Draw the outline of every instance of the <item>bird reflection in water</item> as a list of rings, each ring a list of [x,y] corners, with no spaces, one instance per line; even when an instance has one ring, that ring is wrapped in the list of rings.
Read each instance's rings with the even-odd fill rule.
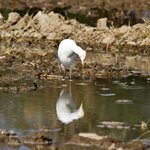
[[[68,92],[66,88],[63,88],[60,93],[60,95],[57,101],[56,106],[56,111],[58,119],[62,122],[66,124],[68,124],[72,122],[74,120],[76,120],[83,117],[84,115],[83,105],[82,102],[78,109],[76,107],[75,102],[72,98],[71,91],[71,86],[70,88],[70,92]]]

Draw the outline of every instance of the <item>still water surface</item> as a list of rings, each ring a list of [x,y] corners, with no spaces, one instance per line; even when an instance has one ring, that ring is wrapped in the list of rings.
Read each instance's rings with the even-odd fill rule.
[[[100,128],[99,126],[100,122],[105,121],[119,121],[127,123],[133,126],[140,124],[140,121],[148,121],[150,117],[150,84],[148,79],[130,78],[129,79],[115,80],[103,80],[89,81],[73,80],[72,82],[66,81],[46,81],[46,88],[39,88],[38,90],[25,93],[14,94],[12,93],[4,93],[0,90],[0,128],[4,128],[9,130],[13,130],[21,136],[28,134],[32,132],[38,131],[42,128],[48,128],[52,130],[55,143],[57,143],[60,148],[70,137],[74,135],[82,132],[86,133],[90,132],[95,133],[99,135],[108,135],[127,141],[136,138],[141,135],[143,131],[140,128],[136,129],[128,129],[130,130],[122,129],[120,130],[116,129]],[[0,145],[0,149],[5,150],[11,149],[11,147],[2,143]],[[30,147],[22,146],[15,149],[19,150],[23,150],[30,149]]]

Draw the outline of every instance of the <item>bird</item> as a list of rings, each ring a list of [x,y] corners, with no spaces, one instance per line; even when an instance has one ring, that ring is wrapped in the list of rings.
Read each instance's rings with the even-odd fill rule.
[[[78,119],[83,117],[84,115],[84,111],[82,102],[81,104],[78,109],[77,107],[76,109],[76,105],[75,102],[72,98],[71,93],[70,93],[64,88],[63,88],[60,93],[60,95],[58,99],[57,98],[56,107],[56,113],[58,118],[62,123],[67,124],[68,124],[74,121],[74,120],[78,120]]]
[[[66,71],[64,70],[69,69],[70,71],[70,76],[69,76],[71,80],[72,70],[74,68],[76,64],[76,59],[79,57],[83,66],[84,66],[84,62],[86,55],[86,51],[81,48],[81,47],[77,45],[75,41],[71,39],[63,39],[60,43],[58,49],[58,57],[61,64],[60,67],[61,65],[62,70]]]

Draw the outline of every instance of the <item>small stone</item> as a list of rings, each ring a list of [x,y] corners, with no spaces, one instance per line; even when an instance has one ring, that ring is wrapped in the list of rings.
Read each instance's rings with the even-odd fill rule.
[[[107,27],[107,18],[100,18],[102,19],[98,19],[97,22],[97,28],[100,29],[106,29]]]
[[[100,136],[94,133],[79,133],[79,136],[92,139],[97,140],[101,140],[105,138],[107,138],[107,136]]]

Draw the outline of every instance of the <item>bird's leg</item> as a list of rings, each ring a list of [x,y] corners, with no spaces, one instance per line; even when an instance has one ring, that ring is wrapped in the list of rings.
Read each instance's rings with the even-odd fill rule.
[[[63,70],[63,79],[65,79],[66,74],[66,70]]]
[[[66,76],[66,71],[65,67],[61,64],[62,72],[63,70],[63,75],[62,79],[64,80]]]
[[[71,85],[71,81],[69,84],[69,89],[70,95],[72,98],[72,94]]]
[[[106,51],[108,55],[109,52],[109,44],[106,45]]]
[[[70,79],[68,80],[72,81],[71,77],[72,75],[72,69],[70,69],[70,73],[69,77]]]

